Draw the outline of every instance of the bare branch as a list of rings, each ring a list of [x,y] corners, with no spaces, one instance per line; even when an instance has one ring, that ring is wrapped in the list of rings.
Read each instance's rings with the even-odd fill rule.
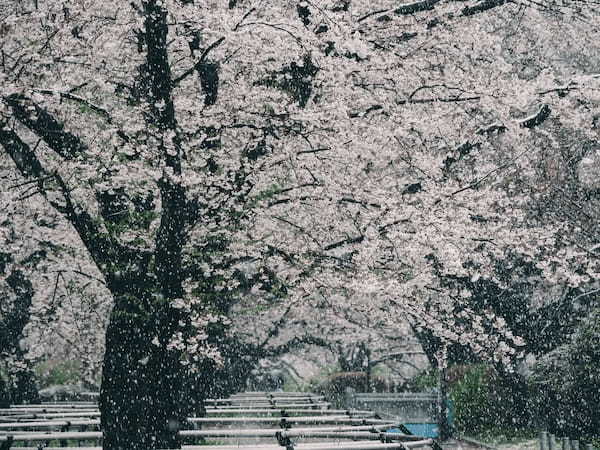
[[[325,147],[323,148],[319,148],[307,150],[300,151],[295,154],[298,156],[304,154],[312,154],[327,151],[331,150],[331,148],[329,147]]]
[[[367,19],[368,18],[373,16],[379,14],[385,13],[389,11],[389,9],[381,9],[369,13],[359,18],[357,21],[359,23]]]
[[[238,22],[232,30],[233,31],[237,31],[241,25],[256,9],[255,7],[252,8],[246,12],[239,22]]]
[[[559,97],[564,97],[570,91],[574,90],[578,90],[580,89],[575,82],[570,82],[564,86],[560,86],[541,91],[538,91],[537,94],[541,96],[544,95],[556,92],[557,93]]]
[[[449,197],[456,195],[470,189],[474,189],[478,187],[483,182],[494,174],[510,166],[529,150],[525,150],[519,154],[514,158],[510,161],[495,168],[489,171],[484,175],[478,179],[466,186],[451,193]]]
[[[325,339],[314,336],[308,335],[303,336],[297,336],[293,338],[284,344],[275,347],[269,348],[264,350],[264,357],[271,357],[280,356],[290,352],[292,350],[303,345],[314,345],[326,348],[330,348],[330,344]]]

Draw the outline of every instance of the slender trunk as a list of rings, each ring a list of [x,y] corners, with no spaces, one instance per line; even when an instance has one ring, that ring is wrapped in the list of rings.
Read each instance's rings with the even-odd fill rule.
[[[25,363],[26,367],[24,368],[19,368],[10,376],[13,380],[13,389],[10,390],[10,399],[12,404],[40,404],[40,399],[35,376],[28,362],[25,362],[25,356],[21,350],[18,348],[15,354],[18,360]]]
[[[439,437],[440,441],[447,441],[451,436],[450,425],[448,421],[448,408],[447,404],[448,400],[448,394],[447,373],[446,368],[439,365],[439,380],[438,403],[438,415]]]
[[[375,387],[372,382],[372,372],[371,357],[371,353],[369,349],[367,348],[365,352],[366,364],[366,374],[367,392],[375,392]]]

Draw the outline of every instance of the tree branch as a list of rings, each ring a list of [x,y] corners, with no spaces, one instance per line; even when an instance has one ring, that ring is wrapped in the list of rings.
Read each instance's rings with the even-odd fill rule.
[[[110,124],[114,123],[113,119],[109,112],[105,109],[92,103],[88,100],[82,97],[72,94],[72,92],[75,88],[67,92],[50,90],[48,89],[35,89],[36,92],[47,95],[58,95],[62,98],[76,102],[88,108],[102,117]],[[130,137],[120,128],[115,133],[124,141],[129,143]]]
[[[305,229],[302,227],[282,217],[276,216],[271,216],[271,217],[288,225],[298,230],[303,234],[307,236],[320,247],[321,246],[320,242]]]
[[[380,364],[389,360],[401,359],[406,356],[420,355],[424,355],[425,353],[421,351],[405,351],[401,352],[397,352],[388,354],[376,360],[372,360],[370,363],[371,366],[374,366]]]
[[[102,233],[96,223],[85,209],[80,205],[75,203],[71,197],[69,188],[58,173],[47,171],[30,147],[4,122],[0,122],[0,143],[8,154],[23,177],[38,184],[39,191],[56,210],[63,214],[75,229],[95,262],[101,268],[105,263],[114,264],[118,259],[126,256],[135,259],[129,250],[113,242],[106,234]],[[63,200],[62,204],[52,197],[57,196]],[[50,184],[44,183],[51,180],[55,183]],[[139,252],[134,256],[139,258]],[[52,192],[53,196],[47,195]]]
[[[199,70],[210,52],[211,51],[222,43],[225,39],[225,37],[222,37],[212,43],[205,49],[200,58],[192,67],[187,70],[182,74],[173,80],[172,85],[176,86],[183,80],[196,71]]]
[[[472,6],[466,6],[461,12],[463,16],[470,16],[479,13],[484,12],[493,8],[504,5],[508,0],[484,0]]]
[[[82,97],[75,95],[70,92],[57,91],[48,89],[35,89],[35,93],[36,92],[47,95],[58,95],[62,98],[74,101],[88,108],[102,116],[110,123],[112,123],[112,118],[108,112],[103,108],[96,105],[92,103],[88,100]]]
[[[64,125],[46,110],[34,103],[31,99],[24,95],[18,94],[13,94],[3,99],[5,103],[11,108],[17,120],[27,127],[36,134],[55,152],[66,159],[72,159],[86,151],[87,147],[80,139],[80,138],[69,132],[64,130]]]
[[[402,5],[394,10],[395,15],[408,15],[429,10],[433,10],[436,4],[442,0],[423,0],[419,1]]]
[[[362,242],[364,240],[364,236],[360,235],[362,236],[351,237],[344,239],[328,245],[324,247],[324,250],[327,251],[335,249],[343,246]]]
[[[475,101],[480,100],[481,96],[477,96],[463,97],[458,96],[454,97],[441,97],[418,99],[413,99],[409,98],[396,100],[396,105],[413,104],[424,104],[437,102],[446,103],[454,103],[470,101]]]
[[[17,167],[22,176],[28,180],[35,179],[39,187],[43,190],[43,181],[49,179],[54,178],[54,175],[45,171],[40,162],[27,144],[21,140],[19,136],[10,128],[6,122],[0,121],[0,142]]]
[[[531,129],[539,125],[545,121],[549,117],[551,110],[549,106],[546,104],[544,104],[537,113],[531,116],[526,118],[520,122],[520,127],[527,128]]]
[[[274,347],[263,350],[263,357],[274,357],[281,356],[289,352],[294,349],[304,345],[314,345],[326,348],[330,348],[330,344],[324,339],[314,336],[307,335],[303,336],[297,336],[293,338],[284,344]]]
[[[167,38],[169,27],[167,21],[167,11],[161,0],[149,0],[142,2],[144,9],[144,33],[146,48],[146,62],[149,91],[146,99],[151,111],[150,121],[162,132],[162,141],[159,146],[166,165],[176,177],[182,175],[182,152],[173,99],[173,81],[169,59]],[[163,296],[167,299],[183,297],[182,249],[186,241],[186,231],[188,202],[185,188],[165,170],[158,182],[162,205],[160,224],[155,238],[154,271]],[[164,331],[167,332],[174,323],[165,324]],[[173,315],[168,315],[168,321],[175,320]]]

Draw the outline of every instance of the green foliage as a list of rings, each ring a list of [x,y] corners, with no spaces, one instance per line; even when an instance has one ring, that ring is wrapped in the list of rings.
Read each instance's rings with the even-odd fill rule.
[[[548,429],[559,435],[588,440],[598,439],[600,427],[600,359],[600,307],[585,318],[579,320],[581,324],[566,343],[540,358],[534,368],[534,373],[528,381],[515,374],[500,373],[485,365],[452,366],[448,371],[449,385],[449,395],[455,406],[454,424],[458,433],[478,438],[487,442],[500,443],[511,437],[528,438],[534,436],[534,430]],[[437,375],[435,370],[429,370],[418,375],[405,384],[404,389],[411,391],[424,391],[436,386]]]
[[[81,364],[77,361],[62,361],[58,362],[54,361],[46,361],[38,364],[34,370],[41,389],[43,388],[55,385],[65,385],[78,384],[82,379]]]
[[[283,389],[284,392],[292,392],[296,391],[307,392],[312,392],[306,387],[308,386],[290,377],[286,377],[284,380]]]
[[[97,112],[89,106],[83,103],[80,103],[78,107],[80,113],[85,114],[92,114]]]
[[[494,423],[487,420],[493,407],[489,394],[490,387],[486,369],[482,366],[476,366],[459,381],[452,389],[450,394],[455,406],[455,425],[458,431],[475,433],[483,431],[487,426],[491,426]]]
[[[318,392],[319,387],[326,382],[326,380],[334,374],[339,372],[340,370],[339,366],[335,364],[328,365],[323,365],[317,374],[310,378],[307,385],[307,391],[314,392]]]
[[[522,433],[527,434],[530,423],[530,417],[528,405],[528,392],[525,380],[514,374],[499,374],[488,366],[481,364],[476,365],[458,365],[452,366],[447,370],[448,390],[448,395],[453,404],[454,410],[454,427],[458,434],[481,438],[485,436],[487,441],[490,436],[511,435]],[[413,392],[422,392],[437,389],[439,376],[437,369],[429,369],[419,374],[404,384],[403,390]]]
[[[462,376],[458,377],[454,383],[450,386],[449,395],[455,405],[455,428],[460,433],[468,435],[484,433],[491,430],[500,428],[511,433],[527,427],[530,422],[530,417],[528,405],[527,385],[521,377],[513,374],[500,374],[485,365],[475,365],[467,368]]]
[[[258,193],[257,197],[259,200],[275,198],[274,197],[281,192],[282,188],[279,184],[275,183],[274,183],[269,186]]]
[[[540,427],[546,427],[566,435],[579,438],[586,437],[599,438],[600,422],[600,360],[600,308],[596,308],[582,323],[582,324],[572,336],[569,342],[546,355],[537,362],[531,381],[533,396],[536,401],[533,406],[538,412]]]
[[[431,369],[422,372],[418,374],[411,379],[403,385],[403,390],[410,392],[423,392],[430,391],[437,387],[438,381],[438,377],[437,370]]]
[[[514,428],[508,429],[501,427],[492,427],[478,433],[469,433],[468,437],[473,438],[478,441],[486,443],[495,447],[502,445],[508,445],[522,447],[524,448],[526,443],[532,440],[537,439],[539,431],[531,428],[515,429]]]
[[[340,406],[344,404],[346,388],[351,388],[358,392],[393,392],[396,387],[394,383],[383,377],[376,375],[369,376],[364,372],[339,372],[332,374],[328,377],[315,390],[329,399],[335,404]]]

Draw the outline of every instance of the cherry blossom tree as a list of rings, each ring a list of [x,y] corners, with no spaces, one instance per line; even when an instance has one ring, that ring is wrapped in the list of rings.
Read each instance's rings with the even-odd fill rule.
[[[3,228],[1,233],[2,261],[0,280],[3,299],[1,311],[4,361],[10,371],[21,366],[31,369],[32,365],[44,360],[76,360],[81,369],[84,380],[90,384],[96,383],[103,352],[103,336],[110,303],[100,274],[90,261],[69,226],[50,206],[35,200],[36,186],[26,182],[14,172],[13,163],[3,159],[2,178],[5,189],[0,199]],[[16,358],[20,364],[9,363]],[[20,402],[15,396],[13,402]]]
[[[321,296],[348,310],[348,298],[362,299],[361,311],[392,323],[399,314],[434,331],[443,342],[460,342],[499,363],[508,362],[521,341],[491,313],[482,314],[467,306],[470,291],[450,292],[442,282],[445,276],[494,279],[494,266],[515,254],[538,265],[542,275],[554,283],[584,284],[598,275],[597,259],[559,238],[569,226],[535,219],[527,212],[532,199],[526,187],[544,153],[537,146],[542,135],[552,140],[558,131],[547,129],[554,117],[561,118],[556,128],[577,127],[591,141],[594,131],[583,125],[597,111],[596,77],[584,66],[571,73],[555,62],[575,44],[593,56],[599,26],[596,11],[555,2],[547,10],[534,4],[486,0],[467,4],[429,0],[400,4],[388,0],[300,2],[150,0],[132,1],[4,1],[0,7],[1,64],[0,143],[22,190],[32,190],[27,203],[10,200],[24,210],[22,218],[33,221],[35,209],[48,208],[69,228],[60,237],[88,269],[80,271],[99,279],[98,293],[109,291],[113,304],[107,328],[100,403],[105,449],[173,448],[179,445],[175,430],[193,406],[185,400],[206,390],[207,380],[226,360],[219,350],[243,301],[268,306],[271,328],[258,332],[272,338],[289,307],[301,318]],[[529,41],[514,38],[523,23],[535,31],[536,57],[549,60],[533,75],[522,60]],[[44,233],[44,226],[34,226],[31,233]],[[467,305],[455,316],[457,302]]]

